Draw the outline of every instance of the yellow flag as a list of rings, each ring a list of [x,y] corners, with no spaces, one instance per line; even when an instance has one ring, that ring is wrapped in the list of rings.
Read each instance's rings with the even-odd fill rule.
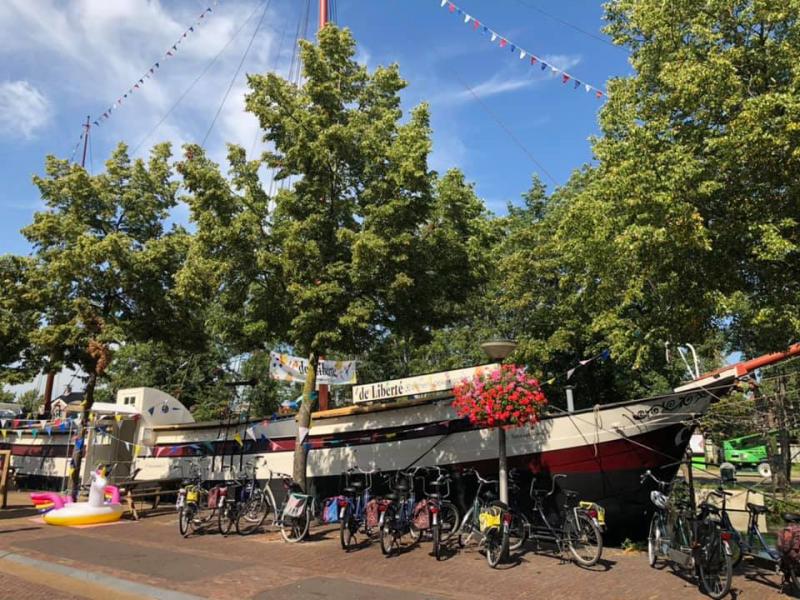
[[[546,382],[549,385],[551,385],[555,383],[556,379],[557,378],[552,378]]]
[[[70,467],[68,470],[68,476],[71,477],[74,472],[74,468]]]
[[[123,418],[122,415],[118,414],[115,414],[115,419],[117,423],[121,422],[122,418]]]
[[[233,437],[234,440],[241,446],[243,446],[243,441],[241,435],[238,433],[236,433]]]
[[[138,458],[139,454],[141,450],[141,446],[135,443],[134,448],[133,458]]]
[[[95,422],[95,413],[90,413],[89,416],[89,420],[93,422],[94,420]]]
[[[2,431],[2,435],[3,439],[6,439],[7,437],[7,430],[3,429]]]

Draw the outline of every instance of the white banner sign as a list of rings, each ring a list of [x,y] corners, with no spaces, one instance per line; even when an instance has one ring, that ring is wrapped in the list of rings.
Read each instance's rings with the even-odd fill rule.
[[[499,368],[499,364],[485,365],[406,378],[355,386],[353,388],[353,402],[364,402],[448,390],[452,389],[466,379],[470,379],[487,371],[492,371]]]
[[[270,377],[280,381],[304,382],[308,368],[308,360],[298,357],[270,352]],[[317,369],[317,384],[335,385],[356,384],[356,361],[331,361],[325,360],[319,362]]]

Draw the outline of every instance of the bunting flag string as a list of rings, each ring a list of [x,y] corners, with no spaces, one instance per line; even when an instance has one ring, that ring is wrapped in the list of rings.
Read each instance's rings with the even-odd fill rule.
[[[138,90],[161,69],[161,63],[175,56],[181,43],[200,26],[204,23],[213,11],[213,9],[218,4],[219,0],[214,0],[211,5],[201,12],[195,20],[166,51],[163,56],[153,63],[150,66],[129,88],[98,117],[92,119],[92,124],[99,127],[102,123],[111,118],[113,112],[116,110]]]
[[[466,12],[456,4],[448,0],[441,0],[440,6],[447,9],[451,14],[462,16],[464,24],[471,24],[472,30],[485,36],[489,36],[490,42],[495,43],[499,38],[499,48],[507,49],[521,60],[528,59],[530,67],[539,66],[540,70],[549,72],[555,77],[560,76],[563,85],[572,82],[573,90],[583,88],[586,93],[593,92],[596,98],[600,99],[607,97],[607,93],[602,89],[577,78],[564,70],[557,67],[544,60],[539,56],[525,49],[488,27],[481,21]]]
[[[567,382],[579,368],[596,361],[604,361],[610,359],[610,350],[606,349],[591,358],[581,360],[573,367],[565,372]],[[545,383],[552,386],[555,383],[559,376],[554,376],[547,380]]]

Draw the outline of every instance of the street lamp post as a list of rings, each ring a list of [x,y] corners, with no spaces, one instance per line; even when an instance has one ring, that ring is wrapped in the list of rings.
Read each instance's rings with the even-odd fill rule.
[[[499,471],[498,473],[500,501],[506,504],[509,502],[508,493],[507,463],[506,450],[506,433],[502,426],[497,428],[499,446],[498,461]],[[507,339],[501,339],[499,340],[492,340],[481,344],[481,347],[491,361],[501,362],[513,352],[517,345],[516,341]]]

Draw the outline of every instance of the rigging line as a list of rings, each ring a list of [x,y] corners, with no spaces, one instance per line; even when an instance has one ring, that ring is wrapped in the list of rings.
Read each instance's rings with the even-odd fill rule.
[[[267,0],[257,26],[254,31],[251,37],[239,63],[214,117],[201,143],[201,147],[205,147],[206,142],[217,120],[242,67],[245,61],[255,39],[260,30],[268,9],[271,4],[272,0]]]
[[[605,38],[584,29],[574,24],[548,12],[538,7],[532,5],[522,0],[516,0],[517,3],[528,8],[577,31],[585,35],[623,52],[629,53],[627,49],[621,46],[617,45]]]
[[[554,185],[558,186],[558,182],[555,179],[547,170],[533,155],[530,151],[521,141],[489,107],[477,93],[454,71],[452,71],[453,77],[473,96],[480,106],[508,136],[526,155],[531,161]]]
[[[272,73],[276,72],[278,67],[278,63],[281,55],[281,51],[283,46],[288,28],[288,22],[284,20],[284,25],[281,34],[280,40],[275,49],[272,59],[272,63],[267,70]],[[258,128],[257,126],[251,149],[251,156],[255,154],[255,149],[260,133],[260,122]],[[269,49],[272,53],[272,48]]]
[[[303,13],[301,12],[298,16],[298,20],[295,35],[288,75],[288,80],[293,83],[295,79],[294,71],[295,73],[295,66],[296,62],[299,63],[298,49],[299,45],[299,41],[301,38],[301,27],[303,20]]]
[[[195,79],[185,90],[161,118],[138,143],[130,154],[135,154],[147,140],[164,122],[172,113],[195,86],[207,73],[225,51],[238,36],[239,34],[246,26],[250,22],[261,4],[257,4],[247,18],[233,34],[225,44],[207,64],[200,74]]]

